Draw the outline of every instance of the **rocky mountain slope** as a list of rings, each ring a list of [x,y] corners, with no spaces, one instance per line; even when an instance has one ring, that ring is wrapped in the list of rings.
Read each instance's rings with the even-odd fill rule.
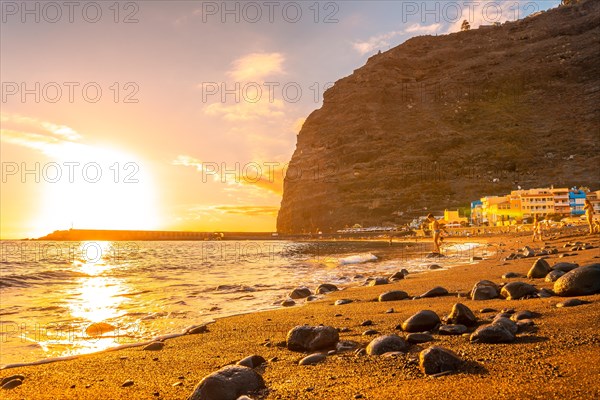
[[[584,185],[596,189],[600,183],[600,0],[587,0],[574,5],[564,6],[515,22],[437,37],[428,36],[416,37],[395,48],[370,58],[365,66],[339,81],[325,93],[323,106],[308,117],[300,133],[284,184],[284,192],[277,223],[279,232],[327,232],[358,223],[364,226],[404,222],[416,215],[464,206],[484,195],[504,194],[519,187],[563,186]]]

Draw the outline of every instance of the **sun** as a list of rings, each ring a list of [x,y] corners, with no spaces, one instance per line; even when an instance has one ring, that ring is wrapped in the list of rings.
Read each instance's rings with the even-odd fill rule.
[[[117,150],[74,143],[67,143],[54,150],[53,157],[55,161],[42,165],[40,174],[43,187],[40,210],[32,224],[35,228],[34,235],[41,236],[58,229],[78,228],[83,229],[112,229],[151,230],[158,229],[160,225],[157,201],[157,194],[150,169],[139,157]]]

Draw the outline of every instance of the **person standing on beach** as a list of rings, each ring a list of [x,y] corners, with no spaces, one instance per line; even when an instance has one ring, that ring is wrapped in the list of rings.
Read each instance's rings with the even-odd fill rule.
[[[593,222],[594,215],[594,211],[593,206],[589,199],[586,199],[584,203],[584,207],[586,219],[589,227],[589,233],[590,235],[594,233],[595,229],[594,228],[594,220]]]
[[[532,241],[535,242],[537,237],[540,241],[542,240],[541,235],[541,225],[538,220],[537,215],[534,215],[534,217],[532,229],[533,232]]]
[[[432,231],[433,243],[434,247],[433,252],[438,254],[440,253],[440,249],[441,229],[440,224],[431,213],[427,215],[427,219],[430,223],[431,231]]]

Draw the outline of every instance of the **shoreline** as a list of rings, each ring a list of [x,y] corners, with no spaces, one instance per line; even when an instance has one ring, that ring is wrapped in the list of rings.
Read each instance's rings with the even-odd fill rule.
[[[351,398],[359,394],[368,399],[393,398],[399,394],[431,398],[445,390],[448,398],[483,398],[492,393],[504,393],[499,398],[516,398],[569,397],[575,388],[580,398],[592,398],[600,392],[594,376],[600,372],[599,337],[593,320],[600,317],[600,295],[580,297],[592,303],[569,309],[557,309],[554,305],[565,298],[557,297],[512,301],[500,299],[476,301],[460,297],[469,291],[477,280],[488,279],[497,283],[517,280],[532,283],[540,288],[553,287],[542,279],[531,281],[525,278],[504,280],[499,277],[506,272],[526,273],[534,260],[530,258],[507,262],[491,259],[428,273],[409,274],[404,280],[374,287],[355,286],[329,294],[322,299],[295,307],[253,312],[217,318],[206,333],[169,338],[161,351],[144,351],[137,346],[75,356],[66,360],[1,369],[0,378],[19,373],[25,376],[22,386],[2,392],[8,398],[123,398],[150,398],[173,399],[187,397],[202,377],[252,354],[262,355],[266,359],[278,358],[268,362],[262,374],[270,391],[252,399],[296,399]],[[416,350],[411,348],[405,357],[356,357],[351,352],[329,356],[324,363],[310,367],[297,366],[297,361],[306,355],[278,346],[292,327],[306,323],[346,327],[350,330],[340,334],[342,340],[354,340],[364,347],[373,337],[362,335],[361,321],[373,319],[373,328],[384,334],[396,333],[405,336],[394,327],[419,309],[432,309],[442,317],[457,301],[466,304],[482,321],[486,316],[478,312],[483,307],[528,309],[541,315],[534,319],[539,330],[515,343],[491,345],[472,344],[461,337],[435,335],[435,344],[454,350],[469,362],[478,365],[438,379],[426,379],[412,363]],[[391,290],[404,290],[412,296],[416,296],[439,284],[447,288],[451,296],[380,303],[371,301],[380,293]],[[598,261],[600,240],[597,236],[575,236],[580,240],[592,243],[595,247],[563,260],[583,265]],[[518,237],[485,238],[494,244],[504,243],[506,251],[531,243],[530,238]],[[551,265],[559,261],[559,256],[569,251],[561,246],[574,235],[545,241],[559,249],[559,254],[550,256]],[[540,358],[558,367],[562,375],[540,373]],[[342,298],[354,299],[353,303],[335,307],[332,302]],[[120,387],[127,378],[136,383],[127,389]],[[385,313],[392,307],[395,313]],[[467,238],[479,242],[481,238]],[[491,385],[497,389],[485,389]]]
[[[82,357],[130,348],[141,347],[158,340],[169,339],[185,335],[185,331],[197,326],[212,324],[221,319],[288,308],[290,307],[272,303],[261,307],[231,314],[227,313],[213,317],[196,325],[192,324],[177,332],[164,332],[138,342],[121,344],[95,351],[61,356],[54,356],[37,359],[32,361],[16,362],[0,365],[0,370],[39,365],[70,360]],[[346,266],[362,266],[364,270],[363,274],[368,277],[369,264],[382,263],[387,261],[402,262],[418,261],[432,263],[440,259],[427,259],[422,251],[408,252],[412,257],[395,258],[398,254],[393,252],[393,244],[388,247],[383,247],[385,256],[392,256],[380,259],[349,264],[340,263],[337,267],[342,269]],[[474,241],[469,238],[453,238],[446,245],[450,247],[467,242],[476,244],[475,248],[487,246],[487,240]],[[360,288],[366,285],[365,280],[354,280],[339,286],[339,292],[354,288]],[[414,240],[410,241],[399,241],[393,243],[396,245],[413,245],[426,244],[427,249],[433,246],[430,240],[425,239],[420,243]],[[441,271],[436,269],[426,269],[428,270],[411,271],[412,276],[419,274],[436,272]],[[291,307],[301,307],[310,304],[306,299],[302,299]],[[388,242],[385,240],[365,239],[367,240],[350,240],[353,241],[366,243],[377,242]],[[456,268],[462,264],[455,262],[451,264],[444,263],[443,269]],[[405,248],[399,246],[400,253],[404,256]],[[326,300],[327,294],[319,296],[319,300]],[[329,240],[320,240],[314,242],[336,242]],[[94,336],[81,340],[95,340]],[[380,253],[375,249],[371,249],[374,253]],[[452,262],[452,257],[447,259]]]

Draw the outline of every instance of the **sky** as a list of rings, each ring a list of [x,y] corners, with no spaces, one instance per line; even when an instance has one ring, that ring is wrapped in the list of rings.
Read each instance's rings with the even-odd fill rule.
[[[419,35],[441,35],[459,31],[462,21],[467,19],[473,29],[482,24],[510,21],[557,6],[560,1],[504,1],[152,1],[42,2],[2,1],[0,18],[1,146],[0,237],[4,239],[38,237],[61,228],[217,231],[274,231],[286,168],[296,146],[296,137],[306,117],[321,106],[323,91],[364,64],[369,57]]]

